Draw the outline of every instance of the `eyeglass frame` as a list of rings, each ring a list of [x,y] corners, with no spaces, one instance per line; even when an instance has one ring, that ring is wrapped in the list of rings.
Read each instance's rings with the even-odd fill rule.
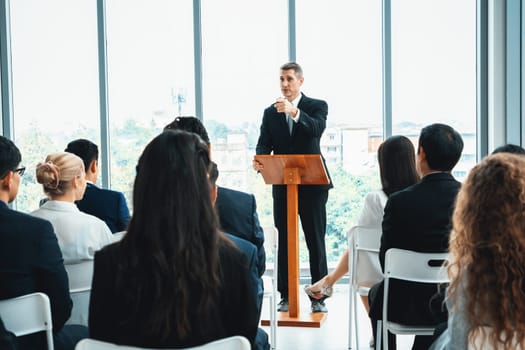
[[[8,170],[4,175],[3,173],[1,177],[0,175],[0,179],[4,179],[9,172],[12,171],[14,173],[18,173],[22,177],[25,172],[26,168],[25,166],[21,166],[21,167],[13,169],[14,170]]]

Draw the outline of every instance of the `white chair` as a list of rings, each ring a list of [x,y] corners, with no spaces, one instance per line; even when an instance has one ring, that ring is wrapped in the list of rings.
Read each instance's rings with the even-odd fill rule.
[[[52,322],[50,302],[48,296],[43,293],[33,293],[17,297],[0,301],[0,316],[5,324],[5,328],[13,333],[17,336],[22,336],[42,331],[46,331],[47,346],[49,350],[54,350],[52,331]]]
[[[78,324],[88,326],[89,303],[93,271],[93,260],[87,260],[74,264],[66,264],[65,268],[68,274],[70,293],[73,303],[73,308],[69,319],[65,324]]]
[[[396,334],[431,335],[434,333],[435,325],[423,325],[419,326],[409,325],[405,325],[388,321],[388,301],[390,278],[412,282],[438,284],[439,283],[448,283],[449,279],[445,269],[443,267],[443,262],[448,259],[448,253],[421,253],[407,250],[391,248],[387,251],[385,257],[383,311],[382,321],[378,321],[377,330],[376,349],[380,350],[381,337],[384,339],[383,344],[383,350],[388,350],[388,332]]]
[[[381,228],[370,228],[358,226],[353,226],[348,233],[348,246],[350,250],[349,261],[350,282],[349,305],[348,349],[352,349],[352,325],[355,324],[355,349],[359,349],[359,345],[358,316],[357,312],[358,300],[357,295],[368,295],[370,287],[376,283],[380,282],[382,274],[379,259],[379,251],[382,232]],[[373,280],[363,277],[363,270],[367,271],[366,275],[377,274],[378,280]]]
[[[272,226],[263,228],[265,241],[264,246],[267,253],[271,251],[273,254],[274,259],[272,275],[271,276],[263,276],[264,293],[263,297],[269,299],[270,309],[270,343],[271,349],[276,349],[277,327],[277,270],[278,266],[277,262],[278,232],[276,228]]]
[[[181,350],[252,350],[249,342],[245,337],[239,336],[233,336],[227,338],[216,340],[199,346],[188,348],[178,349]],[[153,350],[150,349],[128,346],[114,344],[91,339],[83,339],[76,345],[75,350]]]

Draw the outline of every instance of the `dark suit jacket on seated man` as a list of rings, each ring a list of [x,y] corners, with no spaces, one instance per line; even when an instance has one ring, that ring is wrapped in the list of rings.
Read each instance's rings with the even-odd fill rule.
[[[76,204],[80,211],[97,217],[106,222],[112,233],[114,233],[126,230],[128,224],[130,219],[130,213],[124,196],[121,192],[100,188],[96,186],[99,171],[98,162],[98,146],[89,140],[81,139],[70,142],[65,150],[78,156],[83,160],[86,174],[87,185],[85,193],[82,199],[76,202]]]
[[[265,269],[265,251],[263,246],[264,242],[264,233],[258,219],[256,203],[255,197],[251,194],[231,189],[218,186],[218,193],[215,205],[217,209],[221,225],[223,231],[246,240],[256,246],[258,251],[257,256],[257,263],[258,275],[263,276]]]
[[[10,209],[6,204],[13,201],[16,197],[23,172],[25,168],[20,165],[21,157],[19,152],[14,143],[0,135],[0,290],[0,299],[12,298],[36,292],[43,292],[50,298],[55,346],[56,350],[65,349],[73,349],[77,341],[88,336],[87,328],[80,326],[63,326],[70,316],[72,303],[69,293],[68,278],[64,267],[62,255],[52,226],[50,222]],[[45,335],[41,333],[34,335],[29,335],[18,338],[19,349],[37,349],[45,347]]]
[[[255,154],[321,154],[320,139],[325,129],[328,110],[327,102],[321,100],[310,98],[301,93],[300,89],[304,80],[301,67],[296,63],[292,62],[281,66],[280,77],[281,90],[285,98],[278,98],[276,102],[269,107],[265,109]],[[327,265],[325,243],[326,221],[326,204],[328,197],[328,191],[333,185],[300,185],[298,192],[298,210],[309,254],[311,279],[313,283],[319,280],[327,274]],[[278,266],[278,288],[282,298],[278,311],[288,311],[288,272],[287,239],[287,191],[285,185],[274,185],[272,190],[274,223],[279,233]],[[312,299],[312,312],[327,312],[323,301]],[[259,172],[261,164],[254,162],[254,169]]]
[[[112,233],[114,233],[126,230],[127,225],[130,219],[129,209],[128,209],[124,195],[120,192],[97,187],[94,183],[88,181],[84,195],[84,196],[81,200],[76,202],[76,204],[80,211],[93,215],[106,222]]]
[[[422,129],[419,141],[417,163],[422,179],[420,183],[411,186],[390,196],[385,207],[382,225],[383,230],[380,249],[380,262],[383,269],[386,250],[393,248],[397,248],[421,252],[448,252],[448,243],[451,226],[451,218],[457,193],[461,184],[454,179],[450,172],[460,158],[463,147],[461,136],[451,127],[441,124],[433,124]],[[389,319],[405,324],[427,325],[436,323],[431,314],[428,301],[437,291],[436,286],[404,282],[393,280],[390,286]],[[369,294],[370,304],[370,315],[374,327],[377,320],[382,318],[383,282],[372,287]],[[431,342],[431,337],[416,336],[413,349],[427,349]],[[389,348],[395,349],[395,338],[390,335]]]
[[[250,281],[253,287],[253,290],[256,294],[252,297],[257,300],[258,314],[258,318],[260,318],[263,295],[263,282],[258,270],[258,254],[257,247],[247,240],[226,232],[226,235],[245,256],[247,258],[249,273],[250,271]],[[219,193],[216,183],[219,173],[216,163],[212,162],[209,171],[209,179],[211,184],[214,189],[212,191],[212,202],[217,206],[218,193]],[[257,350],[264,350],[269,349],[268,336],[264,330],[260,328],[258,328],[255,341],[255,346]]]

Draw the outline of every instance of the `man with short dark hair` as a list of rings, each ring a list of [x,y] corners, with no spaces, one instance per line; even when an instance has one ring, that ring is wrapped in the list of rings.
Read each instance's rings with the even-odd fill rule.
[[[283,97],[279,97],[271,106],[265,109],[260,129],[260,133],[256,148],[256,154],[321,154],[320,139],[325,129],[328,110],[327,102],[308,97],[301,92],[301,87],[304,81],[302,68],[295,62],[290,62],[280,66],[280,86]],[[303,230],[309,254],[310,271],[312,284],[326,275],[328,271],[325,244],[326,222],[326,205],[328,197],[328,191],[332,186],[331,181],[329,185],[298,185],[298,212]],[[272,185],[274,223],[278,230],[279,235],[278,262],[278,289],[281,295],[278,311],[288,312],[288,258],[287,207],[287,192],[286,185]],[[328,312],[323,300],[311,299],[311,312]],[[262,171],[262,164],[254,160],[253,164],[254,170]]]
[[[453,178],[451,171],[459,160],[463,149],[463,142],[460,134],[451,127],[444,124],[432,124],[422,129],[419,139],[416,162],[418,170],[422,178],[420,182],[405,189],[390,195],[385,207],[382,225],[382,233],[379,257],[383,270],[386,251],[391,248],[396,248],[421,252],[448,252],[448,244],[451,227],[451,220],[456,196],[460,188],[460,183]],[[431,298],[437,291],[436,285],[424,285],[393,280],[390,285],[388,313],[391,321],[412,325],[430,325],[435,323],[428,305]],[[383,282],[373,286],[369,292],[370,310],[369,314],[375,330],[377,320],[382,319],[383,296]],[[428,349],[431,343],[432,337],[426,336],[416,336],[413,349]],[[389,334],[389,348],[395,349],[395,337]]]
[[[0,135],[0,291],[0,299],[8,299],[36,292],[45,293],[50,299],[53,327],[55,348],[59,350],[64,349],[73,350],[77,341],[88,336],[87,328],[82,326],[63,326],[71,315],[72,303],[69,293],[68,279],[56,235],[50,222],[10,209],[7,204],[12,202],[17,197],[20,181],[25,169],[21,164],[21,154],[13,142]],[[17,337],[19,349],[39,349],[45,347],[45,337],[43,333]]]
[[[525,155],[525,149],[522,147],[518,145],[512,144],[505,144],[493,150],[492,154],[503,153],[509,153],[521,155]]]
[[[90,141],[85,139],[78,139],[69,143],[65,151],[72,153],[80,157],[83,161],[85,169],[87,183],[86,190],[82,199],[76,202],[76,204],[80,211],[97,217],[105,222],[113,233],[125,231],[130,219],[130,213],[123,193],[107,189],[99,188],[96,184],[99,172],[98,161],[98,157],[99,153],[97,145]]]

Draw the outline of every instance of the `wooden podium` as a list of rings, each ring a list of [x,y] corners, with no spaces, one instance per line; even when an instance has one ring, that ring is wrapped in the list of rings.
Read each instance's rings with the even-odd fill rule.
[[[299,309],[299,275],[298,212],[298,185],[325,185],[330,183],[324,164],[319,154],[293,155],[278,154],[280,155],[256,155],[253,159],[263,165],[262,175],[266,184],[287,185],[287,224],[288,256],[288,288],[289,312],[278,312],[278,326],[320,327],[326,317],[326,313],[301,313]],[[269,325],[268,321],[263,320],[262,325]]]

